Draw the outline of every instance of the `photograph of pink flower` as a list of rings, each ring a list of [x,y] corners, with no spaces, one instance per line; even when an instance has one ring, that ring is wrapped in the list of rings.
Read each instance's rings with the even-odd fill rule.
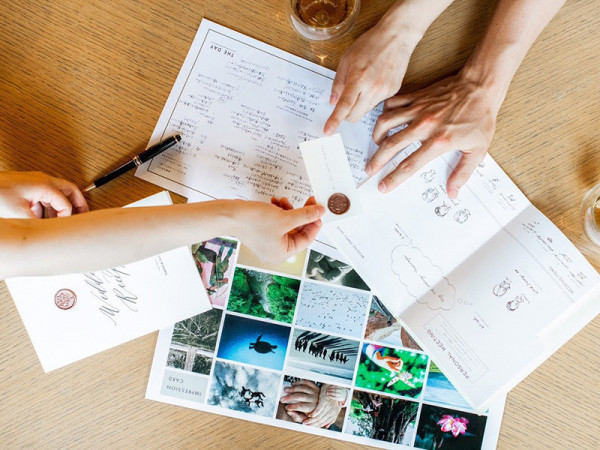
[[[479,416],[475,414],[431,405],[423,404],[419,418],[414,446],[422,449],[435,450],[439,449],[446,450],[458,449],[463,450],[477,450],[481,449],[487,418],[486,416]]]

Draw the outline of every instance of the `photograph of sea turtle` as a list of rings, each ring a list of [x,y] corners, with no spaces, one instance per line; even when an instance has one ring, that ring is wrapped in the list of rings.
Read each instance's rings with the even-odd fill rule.
[[[249,349],[253,349],[254,350],[258,353],[274,353],[274,350],[279,346],[263,341],[261,341],[262,335],[259,335],[255,342],[249,344]]]
[[[283,367],[290,331],[289,327],[230,314],[226,314],[218,349],[217,356],[220,358],[272,369],[279,370]]]

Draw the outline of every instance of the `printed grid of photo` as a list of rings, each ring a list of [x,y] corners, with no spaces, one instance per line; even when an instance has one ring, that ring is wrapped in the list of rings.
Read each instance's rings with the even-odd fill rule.
[[[487,417],[473,414],[466,402],[439,369],[400,325],[350,265],[310,249],[305,256],[303,276],[298,276],[298,260],[276,267],[261,267],[256,258],[250,259],[251,267],[240,253],[240,243],[232,239],[218,238],[192,246],[195,261],[214,308],[207,312],[175,324],[165,368],[164,385],[168,387],[169,380],[190,379],[205,390],[197,398],[225,414],[229,410],[247,414],[250,421],[254,416],[288,422],[304,432],[318,427],[333,437],[354,436],[375,446],[380,442],[425,449],[481,449]],[[164,395],[181,396],[181,387],[163,391]]]

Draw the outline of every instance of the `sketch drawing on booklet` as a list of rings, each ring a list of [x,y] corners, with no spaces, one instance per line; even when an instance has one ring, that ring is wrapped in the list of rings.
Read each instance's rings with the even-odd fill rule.
[[[224,306],[228,296],[234,269],[238,242],[234,240],[223,238],[216,238],[192,245],[192,254],[211,303],[214,306]]]

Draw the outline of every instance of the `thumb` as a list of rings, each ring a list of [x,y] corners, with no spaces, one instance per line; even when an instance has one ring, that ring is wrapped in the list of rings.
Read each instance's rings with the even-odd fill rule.
[[[483,160],[485,153],[478,152],[474,153],[469,153],[463,153],[457,165],[447,181],[447,193],[450,198],[453,199],[457,197],[459,191],[469,179],[471,175],[478,165]]]
[[[325,213],[325,208],[320,205],[309,205],[301,208],[286,211],[288,219],[287,221],[288,225],[288,231],[316,221],[320,219]]]

